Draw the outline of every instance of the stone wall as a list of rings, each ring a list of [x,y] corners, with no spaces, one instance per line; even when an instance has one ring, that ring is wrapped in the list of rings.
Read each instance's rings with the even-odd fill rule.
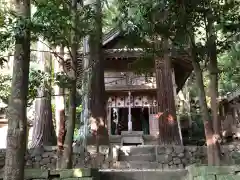
[[[56,169],[57,160],[58,158],[57,151],[57,147],[53,146],[46,146],[42,147],[33,149],[28,149],[25,156],[26,168],[32,168],[51,169]],[[73,168],[78,168],[83,167],[88,168],[92,167],[93,168],[105,167],[107,166],[108,167],[109,162],[107,154],[108,154],[108,149],[110,149],[106,146],[104,146],[100,147],[100,156],[98,157],[98,161],[95,160],[97,159],[96,152],[96,148],[91,146],[88,147],[88,152],[82,153],[80,153],[80,148],[78,147],[74,147],[73,150]],[[6,149],[0,149],[0,169],[3,168],[5,161],[5,153]],[[106,165],[103,164],[105,163]]]
[[[143,168],[184,168],[192,164],[206,164],[207,162],[206,147],[188,146],[151,146],[156,150],[151,152],[155,159],[150,162],[146,161],[149,165],[145,167],[141,166]],[[81,153],[81,149],[78,145],[73,148],[73,167],[76,168],[84,167],[89,168],[117,168],[113,165],[118,161],[118,148],[116,147],[112,149],[109,154],[109,146],[100,146],[100,155],[97,160],[96,152],[96,148],[92,146],[88,146],[87,152]],[[34,149],[28,149],[25,156],[26,162],[26,168],[55,169],[58,157],[56,147],[47,146],[43,147]],[[240,164],[240,145],[229,145],[227,146],[222,146],[222,164],[230,165],[231,164]],[[5,154],[6,149],[0,149],[0,169],[4,166]],[[153,166],[148,167],[151,162]],[[127,166],[121,168],[132,168]]]
[[[205,146],[148,146],[143,149],[138,148],[130,149],[126,148],[124,149],[122,148],[119,156],[121,161],[117,163],[117,158],[115,158],[115,168],[124,169],[126,168],[139,169],[145,168],[156,169],[160,168],[165,169],[181,169],[186,167],[192,164],[203,164],[201,165],[207,164],[207,155]],[[222,165],[240,164],[240,145],[230,145],[228,146],[222,146],[221,151],[222,149],[221,161],[222,159]],[[131,160],[131,162],[128,161]]]
[[[204,146],[175,146],[169,147],[163,146],[159,146],[157,149],[157,153],[156,158],[157,162],[162,164],[163,167],[167,167],[174,168],[178,167],[179,168],[185,167],[192,164],[207,164],[207,156],[206,147]],[[228,164],[226,165],[233,164],[240,164],[240,145],[231,145],[227,146],[222,146],[222,164]]]

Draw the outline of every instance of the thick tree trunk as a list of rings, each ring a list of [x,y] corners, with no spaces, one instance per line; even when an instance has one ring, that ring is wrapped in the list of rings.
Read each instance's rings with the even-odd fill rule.
[[[212,18],[209,17],[208,20],[207,31],[209,35],[208,36],[208,48],[209,52],[208,53],[210,64],[209,70],[210,74],[210,88],[211,106],[212,114],[213,128],[215,136],[219,141],[220,143],[221,137],[221,122],[219,117],[218,116],[218,70],[217,56],[216,41],[216,36],[213,27],[213,23]],[[215,161],[215,165],[220,165],[220,146],[218,142],[216,153]],[[219,154],[219,155],[217,154],[218,152]]]
[[[28,83],[29,75],[30,53],[30,31],[27,24],[25,22],[27,21],[22,21],[22,17],[25,20],[30,18],[30,0],[23,0],[21,1],[15,0],[11,2],[15,5],[15,9],[17,16],[18,14],[17,20],[25,25],[20,34],[19,31],[15,36],[15,51],[13,67],[13,73],[11,93],[9,101],[8,114],[8,123],[7,144],[7,148],[5,161],[4,180],[24,180],[24,156],[26,148],[26,136],[27,124],[26,111],[27,105]]]
[[[72,23],[71,42],[71,62],[73,70],[73,76],[71,81],[71,85],[69,101],[69,118],[67,122],[67,130],[65,139],[64,144],[64,148],[62,164],[62,168],[68,169],[72,168],[72,146],[74,133],[76,117],[76,82],[77,76],[76,78],[77,72],[77,57],[78,43],[78,39],[76,34],[77,22],[77,0],[72,0],[72,8],[71,6],[72,14]]]
[[[39,91],[38,96],[40,96],[36,99],[35,106],[35,118],[33,126],[32,141],[30,145],[31,148],[38,147],[46,145],[52,146],[57,144],[57,140],[53,123],[52,113],[51,100],[51,81],[49,80],[45,80],[43,86]],[[51,76],[52,65],[50,53],[44,52],[40,52],[40,63],[42,63],[44,67],[44,72]],[[45,46],[40,42],[40,48],[41,50],[41,46]],[[43,50],[47,50],[44,47]]]
[[[208,162],[209,165],[217,165],[220,160],[219,161],[220,156],[218,139],[216,138],[215,138],[214,134],[213,127],[210,115],[208,109],[206,100],[206,96],[204,86],[202,72],[199,62],[196,55],[195,47],[193,47],[195,42],[193,37],[191,37],[192,41],[191,47],[192,61],[193,66],[195,74],[196,74],[196,82],[198,87],[199,93],[199,100],[202,116],[204,124],[205,133],[207,146]]]
[[[60,168],[61,166],[61,158],[63,154],[63,149],[64,141],[66,133],[65,126],[65,110],[64,93],[64,89],[56,85],[55,90],[55,94],[57,95],[55,98],[55,113],[56,127],[56,131],[58,135],[57,139],[58,151],[58,156],[59,158],[57,164],[57,168]],[[58,62],[55,58],[55,64],[54,69],[55,73],[58,73],[63,71],[62,65],[63,63],[61,58],[64,58],[64,48],[63,45],[60,49],[60,57]]]
[[[100,0],[97,0],[96,4],[94,4],[96,13],[95,16],[95,32],[91,34],[89,41],[90,55],[90,62],[93,63],[93,67],[91,77],[90,99],[91,123],[92,127],[96,127],[93,130],[95,131],[96,143],[97,147],[99,144],[101,140],[101,143],[108,144],[108,133],[106,125],[107,125],[106,118],[106,99],[105,95],[104,72],[103,60],[102,51],[102,21],[101,4]]]
[[[173,89],[172,78],[171,64],[171,60],[169,57],[169,49],[168,38],[164,37],[163,36],[162,45],[162,46],[164,54],[162,58],[156,57],[155,62],[156,75],[157,89],[158,112],[159,116],[159,143],[162,144],[181,144],[180,135],[178,129],[178,125],[176,117],[176,111],[174,95]]]

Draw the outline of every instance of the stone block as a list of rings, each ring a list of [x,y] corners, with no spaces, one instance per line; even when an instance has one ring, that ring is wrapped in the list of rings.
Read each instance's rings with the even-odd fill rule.
[[[169,147],[171,146],[165,148],[165,152],[166,154],[170,154],[173,153],[173,147]]]
[[[37,156],[41,156],[44,152],[44,148],[42,147],[37,147],[39,148],[34,148],[33,152],[32,153],[32,157]]]
[[[169,169],[169,165],[167,164],[163,164],[162,167],[164,169]]]
[[[165,156],[163,153],[162,155],[158,155],[157,157],[157,161],[163,163],[170,163],[168,162],[172,161],[173,158],[171,154],[167,155],[169,154],[165,154]]]
[[[44,165],[50,163],[50,158],[43,158],[40,162],[41,165]]]
[[[183,158],[184,157],[184,153],[180,153],[179,152],[178,157]]]
[[[42,157],[46,158],[49,157],[54,157],[55,155],[56,154],[52,151],[53,152],[44,152],[42,155]]]
[[[165,152],[165,147],[163,146],[158,146],[157,149],[157,153],[160,154],[164,154]]]
[[[49,175],[49,171],[48,170],[34,169],[25,169],[24,176],[25,174],[25,179],[36,179],[34,178],[41,179],[45,179],[45,178],[47,179]]]
[[[174,159],[173,157],[173,162],[176,166],[177,165],[181,163],[181,159],[176,157]]]
[[[161,163],[153,162],[146,162],[142,163],[142,168],[145,169],[158,169],[158,168],[162,169],[162,164]]]
[[[186,149],[187,151],[192,152],[196,152],[198,148],[197,146],[187,146]]]
[[[183,164],[179,164],[177,165],[178,169],[184,169],[184,165]]]
[[[137,146],[135,147],[130,147],[130,154],[134,155],[145,154],[155,154],[155,146]]]
[[[49,152],[57,151],[57,146],[43,146],[44,151]]]
[[[56,163],[57,162],[57,158],[51,158],[50,161],[52,163]]]
[[[42,157],[40,155],[36,155],[38,156],[34,156],[36,157],[34,158],[36,162],[37,162],[41,161]]]
[[[174,146],[174,152],[178,154],[179,154],[184,152],[184,146]]]
[[[124,156],[120,156],[119,159],[121,161],[156,161],[156,157],[155,153],[154,155],[149,154],[151,155],[147,155],[143,154],[144,155],[136,155]]]

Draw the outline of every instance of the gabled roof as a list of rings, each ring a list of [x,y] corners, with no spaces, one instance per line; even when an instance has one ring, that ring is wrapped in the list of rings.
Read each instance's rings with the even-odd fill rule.
[[[109,31],[109,32],[104,35],[103,36],[102,45],[104,46],[108,43],[113,40],[120,35],[120,30],[117,28],[115,28]]]

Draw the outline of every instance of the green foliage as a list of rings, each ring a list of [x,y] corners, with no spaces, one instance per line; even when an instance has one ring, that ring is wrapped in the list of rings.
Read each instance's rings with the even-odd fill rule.
[[[30,103],[30,105],[32,101],[37,97],[39,88],[41,88],[43,85],[44,79],[46,79],[47,75],[43,72],[39,70],[31,69],[30,68],[29,79],[29,88],[28,99]]]
[[[240,73],[239,75],[240,69],[240,64],[239,60],[240,56],[240,51],[235,51],[233,48],[231,51],[227,51],[219,56],[219,64],[221,72],[219,78],[219,90],[221,95],[225,95],[226,93],[234,91],[236,89],[240,88],[239,83],[240,85]]]
[[[104,3],[103,10],[103,32],[106,33],[107,33],[117,26],[117,21],[116,21],[118,16],[119,16],[120,13],[116,5],[117,1],[118,0],[112,0],[112,1]]]
[[[48,76],[43,72],[39,70],[31,69],[30,68],[29,79],[29,85],[28,102],[28,106],[30,106],[35,98],[36,98],[38,93],[39,87],[41,87],[42,86],[44,81]],[[4,103],[8,104],[8,99],[10,94],[11,88],[11,76],[9,75],[0,75],[0,99],[2,99]]]
[[[11,76],[7,75],[0,75],[0,98],[3,102],[7,104],[8,102],[8,98],[10,94],[10,88],[11,80]]]
[[[71,84],[70,81],[71,83],[71,79],[63,72],[57,72],[59,73],[55,73],[54,78],[55,76],[55,81],[54,81],[56,85],[57,85],[62,88],[70,88]]]
[[[91,6],[78,7],[77,15],[79,19],[78,24],[79,28],[73,29],[71,22],[72,16],[69,1],[49,0],[51,1],[37,1],[34,5],[38,8],[34,14],[32,19],[33,25],[33,32],[38,36],[43,36],[47,41],[53,45],[64,45],[70,49],[70,35],[72,30],[78,33],[79,41],[83,37],[90,32],[92,26],[91,21],[92,14],[92,10]]]

